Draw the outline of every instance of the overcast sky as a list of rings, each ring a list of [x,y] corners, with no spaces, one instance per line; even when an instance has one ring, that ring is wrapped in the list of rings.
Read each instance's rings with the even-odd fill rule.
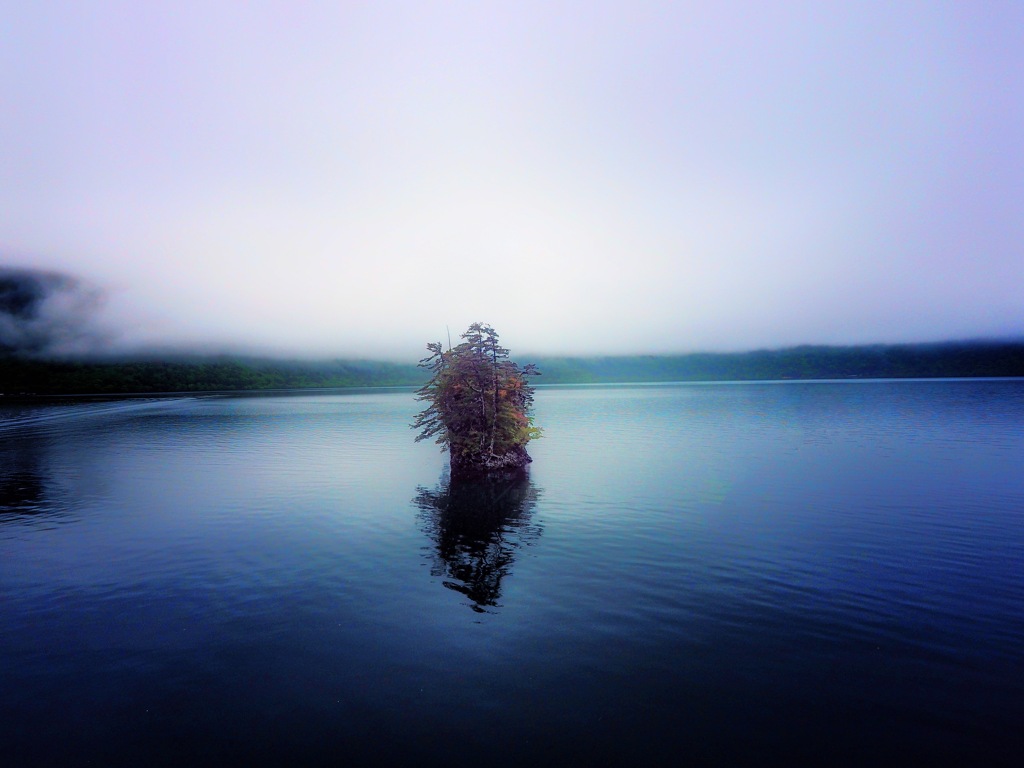
[[[32,2],[0,1],[0,263],[76,274],[108,292],[102,321],[120,329],[120,344],[171,343],[236,346],[285,353],[417,358],[424,344],[479,320],[492,323],[515,353],[642,353],[1024,335],[1024,2],[596,2]]]

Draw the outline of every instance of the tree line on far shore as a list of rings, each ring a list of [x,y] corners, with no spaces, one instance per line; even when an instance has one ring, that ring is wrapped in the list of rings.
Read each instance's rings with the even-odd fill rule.
[[[215,357],[165,361],[151,360],[90,361],[54,360],[8,357],[0,359],[0,392],[10,395],[133,394],[359,387],[416,385],[423,382],[422,372],[417,366],[373,361],[341,361],[319,362]]]
[[[739,353],[589,357],[530,357],[543,372],[543,384],[808,379],[977,377],[1024,377],[1024,341],[1004,342],[963,342],[839,347],[833,346],[807,346]],[[364,360],[298,361],[234,357],[195,357],[170,360],[54,360],[8,355],[0,357],[0,393],[9,396],[38,395],[150,393],[387,386],[422,386],[429,376],[418,365]]]
[[[802,379],[815,380],[828,379],[1002,377],[1024,377],[1024,341],[1000,342],[975,341],[863,346],[805,346],[735,353],[696,353],[687,355],[571,358],[532,358],[544,372],[544,383],[590,383],[700,381],[740,381]]]

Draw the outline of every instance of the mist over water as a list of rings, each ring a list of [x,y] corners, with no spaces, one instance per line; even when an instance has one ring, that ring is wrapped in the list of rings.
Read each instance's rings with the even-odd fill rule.
[[[229,357],[244,364],[282,363],[315,366],[343,361],[360,364],[397,363],[415,372],[415,362],[423,356],[423,345],[437,329],[413,329],[403,335],[404,355],[398,354],[393,339],[375,349],[349,348],[339,341],[331,355],[325,350],[315,354],[297,338],[294,346],[265,344],[242,335],[231,341],[219,329],[210,327],[208,335],[185,340],[142,335],[138,329],[146,325],[146,317],[108,311],[111,291],[76,275],[55,271],[0,266],[0,355],[42,360],[112,363],[124,362],[200,364]],[[995,348],[999,345],[1019,346],[1024,340],[1020,334],[1001,337],[936,340],[922,344],[878,344],[855,347],[818,347],[822,355],[854,353],[842,363],[821,367],[821,362],[770,371],[754,357],[783,353],[804,354],[811,346],[762,348],[751,352],[732,353],[734,359],[723,367],[677,366],[671,374],[659,360],[686,355],[643,355],[637,350],[625,355],[580,357],[580,350],[567,348],[567,357],[535,355],[529,349],[513,348],[513,355],[519,359],[540,361],[545,382],[637,381],[794,378],[956,376],[1014,376],[1021,370],[1012,349],[1004,353]],[[887,349],[911,362],[924,355],[945,355],[945,361],[923,366],[864,367],[864,360],[855,360],[859,349],[869,357],[886,354]],[[124,391],[116,367],[105,371],[101,389],[89,390],[98,380],[86,376],[85,389],[78,389],[65,378],[62,394]],[[52,394],[45,384],[46,374],[23,390]],[[726,356],[731,353],[710,350],[690,356],[692,361]],[[977,365],[951,365],[958,355],[961,362],[976,353],[987,358]],[[436,340],[458,338],[459,327],[443,327]],[[191,390],[195,387],[165,385],[156,389],[144,384],[142,391]],[[249,385],[232,383],[205,389],[247,389]],[[134,371],[131,386],[139,387],[138,371]],[[279,387],[312,386],[292,381]],[[373,385],[381,381],[360,380],[357,385]],[[386,384],[410,382],[407,369],[402,380]],[[268,306],[282,299],[270,294]],[[367,352],[361,357],[353,352],[357,349]]]

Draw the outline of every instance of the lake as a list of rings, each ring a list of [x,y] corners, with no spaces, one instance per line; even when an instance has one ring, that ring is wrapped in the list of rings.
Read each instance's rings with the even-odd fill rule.
[[[546,435],[529,446],[534,461],[527,481],[451,486],[437,445],[415,442],[408,426],[419,406],[408,389],[140,399],[0,407],[0,762],[6,765],[385,764],[591,765],[628,763],[894,765],[943,759],[968,764],[1018,764],[1024,743],[1024,380],[943,380],[538,387],[534,417]]]

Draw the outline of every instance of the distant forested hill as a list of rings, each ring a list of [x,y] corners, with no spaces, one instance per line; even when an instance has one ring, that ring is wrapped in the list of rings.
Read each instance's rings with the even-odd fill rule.
[[[539,357],[522,361],[536,363],[542,374],[537,384],[855,378],[1024,377],[1024,342],[952,342],[931,344],[844,347],[810,346],[736,353],[704,353],[675,356],[578,357]],[[162,360],[50,361],[9,355],[0,358],[0,394],[15,395],[104,394],[251,390],[302,388],[421,385],[426,378],[423,370],[411,364],[350,360],[315,362],[249,358],[199,357]]]
[[[318,362],[239,358],[197,358],[166,361],[143,360],[99,361],[51,361],[8,357],[0,359],[0,392],[8,394],[99,394],[255,390],[307,388],[418,385],[424,380],[423,372],[417,366],[373,361],[339,361]]]
[[[535,361],[543,374],[542,383],[585,383],[809,379],[976,377],[1024,376],[1024,342],[948,342],[948,343],[838,347],[830,346],[804,346],[775,350],[763,350],[740,353],[701,353],[676,356],[645,356],[578,358],[539,358]]]

